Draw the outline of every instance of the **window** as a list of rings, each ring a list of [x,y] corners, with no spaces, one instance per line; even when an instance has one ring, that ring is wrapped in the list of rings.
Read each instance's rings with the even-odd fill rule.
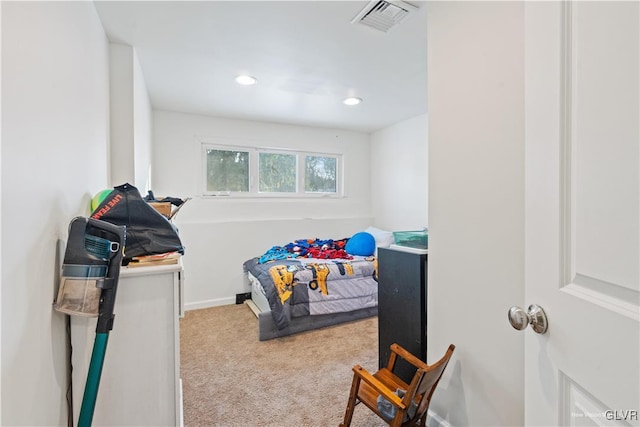
[[[277,153],[261,152],[259,155],[259,192],[284,192],[291,193],[297,191],[296,173],[297,169],[296,164],[296,155]]]
[[[336,193],[337,159],[334,157],[307,155],[305,161],[305,191],[309,192],[332,193]]]
[[[203,144],[204,186],[204,195],[228,196],[232,195],[241,196],[267,197],[271,196],[294,197],[340,196],[341,192],[342,154],[315,153],[287,150],[225,146]]]
[[[249,192],[249,152],[245,151],[236,151],[210,148],[212,149],[206,149],[206,192]]]

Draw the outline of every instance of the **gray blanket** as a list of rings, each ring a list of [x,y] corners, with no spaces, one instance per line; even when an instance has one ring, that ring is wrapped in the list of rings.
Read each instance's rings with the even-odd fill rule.
[[[377,260],[373,257],[365,259],[346,260],[342,259],[327,260],[313,259],[288,259],[259,264],[256,257],[245,262],[243,268],[259,280],[265,290],[275,323],[281,329],[288,326],[292,317],[353,311],[359,309],[377,306],[378,285],[377,280]]]

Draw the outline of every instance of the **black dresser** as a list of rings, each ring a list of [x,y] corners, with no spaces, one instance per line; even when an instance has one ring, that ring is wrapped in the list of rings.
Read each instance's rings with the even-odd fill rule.
[[[379,282],[378,301],[379,336],[379,368],[386,366],[390,355],[390,345],[395,342],[422,360],[426,362],[427,342],[427,254],[407,252],[393,249],[379,248],[378,253]],[[410,382],[416,369],[403,360],[398,360],[394,372],[406,382]]]

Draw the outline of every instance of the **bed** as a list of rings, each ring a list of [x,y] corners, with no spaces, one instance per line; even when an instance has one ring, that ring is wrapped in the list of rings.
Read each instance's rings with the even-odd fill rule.
[[[308,258],[281,259],[265,262],[258,257],[247,260],[243,265],[246,277],[251,287],[251,299],[249,303],[258,318],[259,340],[262,341],[377,315],[378,295],[377,272],[377,261],[375,257],[351,256],[350,259],[330,259]]]

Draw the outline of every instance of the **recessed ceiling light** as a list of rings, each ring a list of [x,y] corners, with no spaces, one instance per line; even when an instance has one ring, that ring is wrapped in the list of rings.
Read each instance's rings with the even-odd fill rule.
[[[344,98],[343,102],[345,105],[352,106],[357,105],[362,102],[362,99],[357,97],[350,97],[345,99]]]
[[[257,79],[254,77],[247,75],[240,75],[235,78],[235,80],[238,84],[245,85],[252,85],[256,83]]]

